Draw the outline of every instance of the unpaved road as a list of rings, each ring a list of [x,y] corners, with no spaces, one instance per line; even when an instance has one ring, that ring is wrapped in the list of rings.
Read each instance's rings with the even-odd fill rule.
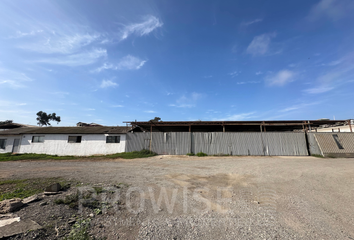
[[[135,199],[129,207],[132,214],[138,216],[131,223],[130,232],[122,233],[121,238],[126,239],[354,239],[354,159],[332,159],[308,157],[206,157],[202,158],[181,156],[157,156],[146,159],[120,160],[98,160],[32,161],[0,162],[0,178],[8,179],[48,177],[61,177],[94,184],[102,183],[107,186],[119,183],[125,183],[130,185],[129,195],[123,196],[128,203],[130,198]],[[103,224],[109,239],[115,239],[108,233],[125,219],[115,219],[115,215],[109,216]]]

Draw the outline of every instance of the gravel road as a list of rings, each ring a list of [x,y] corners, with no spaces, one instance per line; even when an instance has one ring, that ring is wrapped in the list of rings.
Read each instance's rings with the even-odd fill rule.
[[[102,223],[107,232],[111,231],[117,222],[129,224],[127,232],[121,233],[122,239],[354,239],[354,159],[334,159],[307,157],[206,157],[202,158],[182,156],[157,156],[152,158],[127,160],[85,160],[0,162],[0,178],[8,179],[48,177],[60,177],[77,180],[81,182],[109,186],[120,183],[128,184],[129,188],[123,197],[130,212],[129,219],[118,219],[113,215],[108,216]],[[114,239],[113,235],[107,238]]]

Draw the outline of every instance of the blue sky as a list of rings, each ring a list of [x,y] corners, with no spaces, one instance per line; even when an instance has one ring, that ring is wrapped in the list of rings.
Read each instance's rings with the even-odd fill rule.
[[[78,122],[94,122],[106,125],[123,125],[123,121],[147,121],[157,116],[166,121],[213,120],[291,120],[329,118],[344,119],[353,118],[354,62],[354,0],[242,1],[223,1],[193,0],[123,1],[117,0],[95,1],[77,0],[37,1],[1,0],[0,5],[0,120],[10,119],[20,123],[35,124],[37,111],[54,112],[63,119],[59,126],[74,125]]]

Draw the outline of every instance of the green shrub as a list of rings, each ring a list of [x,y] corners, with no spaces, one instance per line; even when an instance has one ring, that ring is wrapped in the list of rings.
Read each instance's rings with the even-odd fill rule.
[[[89,236],[88,228],[89,230],[91,220],[89,218],[87,219],[81,219],[79,220],[73,225],[71,230],[68,236],[67,236],[62,239],[69,240],[87,240],[94,239]]]
[[[195,154],[193,153],[188,153],[185,155],[190,156],[195,156]]]
[[[196,154],[199,158],[200,157],[208,156],[206,153],[200,152]]]
[[[78,199],[79,201],[78,193],[74,194],[72,194],[65,197],[65,199],[57,199],[53,202],[57,204],[62,204],[69,205],[70,208],[77,208],[78,206]]]

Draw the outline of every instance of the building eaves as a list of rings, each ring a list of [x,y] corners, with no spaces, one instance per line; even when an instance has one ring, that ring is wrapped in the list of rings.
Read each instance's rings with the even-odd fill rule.
[[[40,127],[22,128],[14,129],[10,130],[0,131],[0,135],[9,135],[30,134],[121,134],[126,133],[132,128],[130,127],[122,127],[108,126],[104,126],[102,127],[98,126],[96,127]]]

